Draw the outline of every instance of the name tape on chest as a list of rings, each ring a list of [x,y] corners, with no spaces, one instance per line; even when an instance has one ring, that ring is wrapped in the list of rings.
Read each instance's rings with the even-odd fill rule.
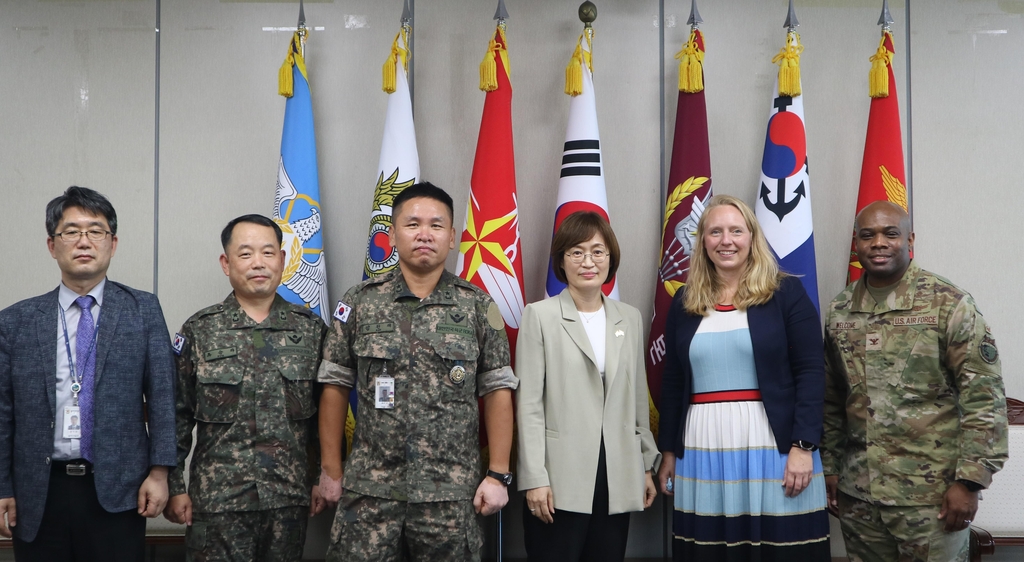
[[[372,323],[360,324],[358,328],[359,334],[390,333],[395,331],[395,324],[392,322],[380,322],[378,323]]]
[[[236,347],[229,347],[225,348],[209,350],[204,354],[203,359],[207,361],[237,356],[238,352]]]
[[[923,315],[919,316],[900,316],[892,318],[891,322],[893,326],[931,325],[938,325],[937,315]]]
[[[938,326],[938,320],[937,315],[919,315],[917,316],[897,316],[888,319],[890,325],[895,327],[912,326]],[[865,322],[861,320],[845,320],[843,321],[834,321],[828,325],[828,329],[835,331],[856,331],[865,328]]]
[[[476,335],[473,328],[464,325],[450,324],[438,324],[436,329],[437,333],[444,334],[458,334],[472,337]]]

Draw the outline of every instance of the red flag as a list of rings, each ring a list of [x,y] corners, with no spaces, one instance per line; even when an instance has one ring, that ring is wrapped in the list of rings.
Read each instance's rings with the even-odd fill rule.
[[[515,355],[515,343],[525,302],[518,217],[511,112],[512,93],[504,31],[499,27],[489,44],[488,53],[481,65],[481,89],[487,92],[485,99],[471,183],[465,226],[460,242],[457,270],[460,276],[486,291],[493,298],[502,314],[513,360]],[[481,445],[487,447],[486,434],[481,430]]]
[[[890,201],[908,210],[908,193],[906,185],[900,118],[896,85],[891,62],[894,54],[893,39],[889,32],[885,31],[875,55],[870,58],[873,64],[870,78],[872,94],[862,167],[856,213],[875,201]],[[849,283],[858,280],[862,273],[862,267],[852,245],[851,249],[848,279]]]
[[[686,283],[697,223],[712,192],[711,170],[702,64],[704,45],[702,33],[694,28],[686,45],[677,57],[681,59],[678,102],[667,198],[664,214],[661,259],[655,291],[655,302],[646,360],[651,412],[651,429],[657,434],[663,364],[667,342],[664,337],[667,312],[675,294]]]

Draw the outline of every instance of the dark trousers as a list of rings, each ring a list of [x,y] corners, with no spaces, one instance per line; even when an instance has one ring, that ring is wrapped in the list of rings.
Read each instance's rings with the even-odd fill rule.
[[[524,500],[523,516],[526,551],[530,562],[575,562],[579,561],[594,562],[622,562],[625,557],[629,526],[629,513],[608,515],[609,496],[604,446],[602,441],[600,452],[591,514],[578,513],[556,509],[551,525],[530,514]]]
[[[98,500],[91,464],[85,476],[67,475],[65,462],[53,461],[43,519],[34,541],[26,542],[14,537],[13,544],[16,562],[142,562],[145,557],[145,540],[146,520],[133,509],[124,512],[110,513],[103,509]]]

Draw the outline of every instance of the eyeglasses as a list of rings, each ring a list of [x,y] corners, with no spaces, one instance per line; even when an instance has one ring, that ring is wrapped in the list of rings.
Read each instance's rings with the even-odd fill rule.
[[[573,264],[582,264],[588,255],[594,264],[598,264],[602,263],[607,259],[608,253],[606,250],[596,249],[589,253],[585,253],[580,250],[574,250],[570,252],[566,252],[565,254]]]
[[[107,236],[112,234],[110,231],[98,229],[82,230],[70,229],[59,233],[55,234],[55,238],[59,238],[65,242],[70,244],[78,242],[84,234],[90,241],[97,242],[103,241]]]

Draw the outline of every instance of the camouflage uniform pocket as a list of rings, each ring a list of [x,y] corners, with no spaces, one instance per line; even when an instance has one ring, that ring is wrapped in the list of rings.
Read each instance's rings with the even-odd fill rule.
[[[192,525],[186,528],[186,534],[185,538],[186,548],[190,550],[202,551],[206,549],[207,537],[207,524],[204,522],[194,521]]]
[[[313,361],[303,357],[290,358],[286,365],[279,367],[280,372],[284,379],[286,406],[289,419],[294,420],[304,420],[312,416],[316,411],[316,406],[314,401],[313,388],[316,373],[313,368]]]
[[[356,339],[353,346],[353,353],[358,359],[358,373],[365,375],[366,384],[372,388],[375,377],[381,375],[388,362],[395,360],[399,357],[399,350],[403,342],[393,334],[371,334],[361,336]],[[390,376],[395,376],[395,370],[393,366]]]
[[[920,352],[922,348],[919,344],[919,340],[926,343],[928,339],[927,334],[922,334],[923,330],[917,328],[895,329],[888,337],[895,345],[886,345],[886,361],[891,369],[888,382],[893,386],[915,386],[914,381],[915,377],[919,377],[913,358],[914,350]]]
[[[243,370],[232,358],[225,358],[212,361],[204,361],[199,363],[196,374],[197,379],[196,392],[196,409],[195,416],[197,420],[212,423],[229,423],[234,421],[238,405],[243,377]]]

